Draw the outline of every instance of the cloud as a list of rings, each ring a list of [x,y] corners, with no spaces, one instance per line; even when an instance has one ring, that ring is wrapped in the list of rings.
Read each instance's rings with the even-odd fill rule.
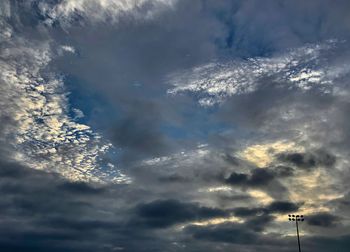
[[[336,157],[331,154],[321,150],[315,153],[285,153],[279,154],[278,159],[281,161],[292,164],[300,168],[308,170],[308,169],[312,169],[318,166],[331,167],[333,167],[336,161]]]
[[[127,111],[127,117],[122,119],[113,129],[112,136],[112,140],[115,145],[124,149],[126,153],[126,157],[135,160],[139,156],[161,156],[168,153],[168,149],[172,147],[168,139],[164,136],[159,127],[157,122],[161,120],[155,105],[149,102],[136,101],[131,106],[130,110]]]
[[[73,53],[75,53],[75,49],[72,47],[67,45],[63,45],[62,47],[61,45],[62,50],[67,52],[75,54]]]
[[[234,172],[225,180],[228,184],[237,185],[249,186],[254,187],[265,186],[271,182],[275,177],[275,175],[270,171],[266,169],[262,169],[258,168],[253,170],[252,170],[250,175],[239,173]]]
[[[267,209],[269,212],[273,212],[286,213],[298,210],[299,207],[295,204],[290,202],[274,202],[270,204]]]
[[[307,222],[309,225],[322,227],[326,228],[333,227],[337,226],[339,224],[340,218],[329,213],[317,213],[313,215],[307,217]]]
[[[58,21],[64,25],[70,25],[76,21],[76,18],[81,18],[81,22],[104,22],[108,21],[114,23],[119,21],[119,18],[125,15],[131,15],[135,18],[144,19],[149,19],[156,15],[164,9],[171,8],[176,1],[168,0],[159,0],[155,1],[143,0],[132,1],[128,0],[124,1],[118,1],[92,0],[84,1],[80,0],[76,1],[70,0],[65,0],[54,4],[50,3],[40,2],[38,6],[40,10],[47,18],[45,21],[50,24],[53,24]]]
[[[281,165],[278,166],[274,168],[274,173],[275,171],[276,176],[281,177],[288,177],[293,175],[294,173],[294,169],[292,167],[286,166],[279,166]]]
[[[298,205],[291,202],[281,201],[274,201],[268,205],[264,207],[253,208],[241,207],[233,209],[234,214],[239,217],[252,217],[257,216],[266,215],[274,213],[286,213],[293,212],[299,209]]]
[[[88,125],[78,122],[69,115],[71,108],[68,99],[68,93],[65,88],[62,77],[46,70],[50,61],[56,57],[48,40],[38,42],[32,41],[18,35],[10,39],[11,43],[7,46],[7,50],[2,53],[0,62],[2,102],[0,103],[1,111],[0,118],[12,118],[3,132],[2,140],[10,138],[15,151],[11,154],[12,158],[34,168],[56,172],[73,180],[82,180],[87,181],[92,180],[101,182],[115,180],[115,182],[125,182],[125,179],[118,179],[118,173],[122,174],[116,169],[111,169],[112,164],[101,164],[101,158],[114,148],[108,140],[103,140],[100,134],[92,130]],[[10,12],[14,17],[17,13]],[[102,170],[100,166],[105,166]]]
[[[349,236],[347,235],[341,235],[343,236],[334,237],[330,238],[325,236],[318,236],[307,239],[307,241],[310,245],[309,244],[310,248],[315,248],[319,246],[319,250],[322,251],[329,251],[329,249],[338,249],[339,251],[343,251],[345,252],[347,248],[349,245]]]
[[[103,188],[96,188],[92,186],[85,182],[66,182],[59,185],[58,189],[63,191],[67,191],[68,193],[87,194],[97,194],[103,192]]]
[[[170,82],[175,88],[167,90],[169,94],[188,93],[196,94],[199,103],[203,106],[210,106],[223,102],[229,97],[242,94],[254,92],[261,87],[266,79],[275,82],[305,91],[312,89],[318,89],[324,92],[330,92],[333,82],[339,78],[347,74],[349,70],[343,69],[337,65],[324,65],[323,57],[337,45],[337,41],[330,41],[326,43],[306,46],[290,50],[290,52],[270,57],[264,57],[250,58],[245,60],[222,63],[213,62],[203,66],[198,66],[189,71],[183,73],[173,74],[170,78]]]
[[[7,1],[0,2],[0,188],[1,196],[0,251],[126,251],[130,252],[225,251],[292,251],[295,247],[294,231],[286,220],[286,214],[296,212],[305,214],[307,222],[301,225],[303,246],[309,251],[348,251],[349,225],[348,174],[349,140],[349,45],[349,4],[345,1],[239,1],[164,1],[53,0]]]
[[[164,250],[163,243],[169,244],[171,243],[151,233],[149,229],[145,230],[136,226],[126,225],[126,220],[132,218],[130,206],[123,201],[115,200],[132,188],[125,185],[97,185],[68,181],[58,174],[49,173],[26,167],[16,162],[10,162],[1,157],[0,167],[1,174],[0,191],[2,195],[0,202],[2,209],[0,216],[3,220],[0,226],[0,250],[5,251],[59,251],[114,251],[118,248],[127,251],[139,251],[132,241],[137,241],[144,246],[140,251],[147,251],[151,249],[158,251]],[[153,242],[149,242],[152,236]]]
[[[245,229],[241,225],[229,224],[220,225],[208,227],[196,227],[194,226],[187,229],[187,232],[191,233],[195,239],[212,241],[217,242],[233,243],[244,244],[251,244],[256,242],[258,236],[255,233]]]
[[[71,241],[75,239],[79,239],[82,237],[76,232],[70,231],[68,222],[65,226],[62,222],[61,228],[56,227],[52,220],[60,216],[66,220],[74,219],[77,223],[83,215],[86,214],[91,204],[68,192],[56,190],[63,182],[69,184],[70,182],[64,182],[59,176],[28,168],[14,162],[9,162],[1,160],[1,170],[6,172],[1,173],[1,181],[0,189],[3,195],[1,202],[3,209],[2,214],[2,218],[6,218],[6,224],[11,228],[6,228],[3,224],[0,229],[1,236],[0,243],[1,250],[21,251],[20,250],[32,251],[30,250],[44,251],[52,248],[53,252],[63,248],[68,251],[79,250],[87,245],[82,244],[81,248],[75,247]],[[87,189],[84,195],[91,199],[91,195]],[[63,245],[63,241],[68,242]]]
[[[153,228],[164,228],[176,224],[192,221],[196,221],[218,217],[226,217],[230,214],[224,210],[218,209],[198,206],[198,204],[188,203],[183,203],[176,200],[171,200],[158,200],[145,204],[138,205],[135,210],[137,214],[140,219],[135,221],[137,222],[132,225],[139,224],[143,224],[147,226]]]
[[[258,216],[248,219],[245,223],[248,228],[256,232],[262,232],[268,224],[270,224],[274,218],[273,216],[267,215],[261,215],[263,216]]]

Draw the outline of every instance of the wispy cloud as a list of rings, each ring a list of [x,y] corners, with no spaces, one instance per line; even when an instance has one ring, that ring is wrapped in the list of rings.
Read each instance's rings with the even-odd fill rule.
[[[68,25],[78,17],[82,17],[81,22],[106,22],[117,23],[122,15],[130,15],[137,19],[149,19],[163,10],[171,8],[177,0],[158,0],[154,1],[146,0],[114,0],[110,1],[106,0],[64,0],[55,5],[44,3],[46,2],[40,2],[39,7],[42,12],[47,16],[46,23],[51,24],[55,22],[60,22],[64,25]]]
[[[331,65],[324,61],[324,57],[328,52],[336,47],[339,42],[330,40],[326,43],[306,46],[290,50],[286,53],[282,53],[271,57],[265,57],[249,58],[245,60],[238,60],[226,62],[215,62],[196,67],[188,71],[172,74],[169,78],[169,83],[175,87],[168,90],[168,94],[192,93],[199,97],[198,102],[203,106],[211,106],[223,102],[230,96],[253,92],[262,86],[265,80],[276,83],[282,86],[288,85],[291,89],[296,88],[306,91],[316,87],[324,92],[330,92],[333,86],[333,81],[347,74],[350,70],[350,68]]]

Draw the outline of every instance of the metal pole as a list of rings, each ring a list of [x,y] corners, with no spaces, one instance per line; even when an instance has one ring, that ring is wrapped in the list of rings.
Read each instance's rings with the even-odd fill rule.
[[[301,252],[301,248],[299,234],[298,222],[296,218],[296,222],[295,220],[296,223],[297,235],[298,240],[298,244],[299,252]]]
[[[298,223],[299,221],[303,222],[304,220],[304,215],[298,215],[290,214],[288,215],[289,219],[290,222],[295,221],[297,233],[298,245],[299,252],[301,252],[301,247],[299,233],[299,228]]]

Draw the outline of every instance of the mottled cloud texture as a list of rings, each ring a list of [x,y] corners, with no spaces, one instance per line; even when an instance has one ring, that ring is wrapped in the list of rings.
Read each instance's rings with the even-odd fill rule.
[[[305,221],[300,225],[302,246],[305,251],[348,251],[350,244],[350,193],[348,188],[350,153],[350,91],[349,2],[340,0],[282,1],[234,0],[230,1],[180,0],[38,0],[18,1],[2,0],[0,4],[0,193],[0,251],[101,252],[123,251],[132,252],[166,251],[175,252],[274,251],[283,252],[296,251],[295,226],[288,221],[288,214],[305,214]]]

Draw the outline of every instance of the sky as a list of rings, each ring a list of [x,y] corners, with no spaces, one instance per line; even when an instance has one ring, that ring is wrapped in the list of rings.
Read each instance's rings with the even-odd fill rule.
[[[348,251],[350,246],[350,192],[348,184],[350,177],[350,16],[350,2],[345,0],[57,0],[0,0],[0,251],[9,252],[165,252],[224,252],[228,251],[251,252],[297,252],[295,224],[288,221],[288,214],[303,214],[306,220],[299,224],[303,251]]]

